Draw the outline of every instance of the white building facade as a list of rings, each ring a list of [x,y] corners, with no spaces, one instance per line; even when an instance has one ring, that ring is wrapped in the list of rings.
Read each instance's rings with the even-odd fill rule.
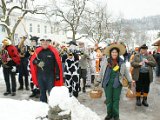
[[[28,35],[29,36],[28,38],[31,36],[29,35],[36,36],[37,36],[41,38],[47,39],[51,39],[53,41],[61,43],[62,42],[67,41],[67,36],[66,32],[65,32],[62,30],[60,30],[58,25],[52,23],[47,21],[48,20],[39,19],[41,18],[33,17],[36,15],[29,15],[31,16],[26,16],[21,22],[18,26],[15,33],[15,44],[18,44],[20,40],[20,37]],[[7,37],[7,32],[3,26],[0,26],[0,43],[4,37]],[[13,15],[11,18],[10,22],[10,26],[13,27],[13,26],[16,22],[17,18],[18,15]],[[29,40],[26,42],[29,43]]]

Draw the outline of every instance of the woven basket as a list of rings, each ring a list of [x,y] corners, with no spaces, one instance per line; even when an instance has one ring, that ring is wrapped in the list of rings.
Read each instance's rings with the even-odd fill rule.
[[[100,89],[94,89],[89,92],[91,93],[89,93],[91,98],[93,99],[97,99],[102,97],[103,91]]]
[[[130,89],[128,89],[126,95],[126,97],[131,98],[135,98],[136,97],[136,93]]]

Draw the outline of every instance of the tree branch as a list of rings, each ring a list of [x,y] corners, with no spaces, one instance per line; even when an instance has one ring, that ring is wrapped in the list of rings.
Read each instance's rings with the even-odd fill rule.
[[[20,16],[13,28],[12,33],[15,33],[16,29],[24,17],[28,12],[26,10],[21,17]]]
[[[87,37],[87,35],[82,35],[82,36],[74,40],[78,40],[84,37]]]
[[[7,11],[5,0],[1,0],[3,13],[4,17],[6,15],[6,11]]]
[[[16,9],[22,10],[22,8],[18,6],[13,6],[9,11],[6,17],[6,18],[5,22],[8,18],[9,19],[11,12]]]

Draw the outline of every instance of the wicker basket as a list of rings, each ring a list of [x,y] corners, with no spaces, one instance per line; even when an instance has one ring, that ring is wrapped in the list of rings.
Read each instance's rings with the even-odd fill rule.
[[[89,93],[91,98],[94,99],[101,98],[103,93],[104,92],[100,89],[94,89],[89,92],[91,93]]]

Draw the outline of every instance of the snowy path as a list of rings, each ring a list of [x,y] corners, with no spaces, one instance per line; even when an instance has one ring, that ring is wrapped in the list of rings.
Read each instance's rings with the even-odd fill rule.
[[[120,106],[120,116],[121,120],[156,120],[160,120],[160,112],[159,114],[160,106],[160,82],[157,82],[156,78],[155,81],[151,86],[151,91],[148,99],[149,99],[148,101],[150,105],[150,107],[149,108],[141,107],[136,107],[135,104],[135,99],[130,99],[126,98],[125,93],[126,93],[126,89],[123,89],[121,97]],[[86,94],[80,93],[80,95],[78,99],[80,102],[81,103],[90,108],[98,114],[101,118],[103,120],[106,114],[106,107],[104,103],[105,98],[103,93],[103,97],[100,99],[94,100],[89,97],[89,91],[92,89],[87,89],[87,93]],[[5,92],[5,87],[2,73],[0,68],[0,98],[8,98],[19,100],[28,100],[29,98],[30,91],[17,91],[17,95],[14,97],[10,97],[12,96],[4,97],[3,94],[4,90]],[[38,101],[38,99],[35,100]],[[1,99],[0,100],[1,103]],[[87,113],[86,114],[87,116]]]

